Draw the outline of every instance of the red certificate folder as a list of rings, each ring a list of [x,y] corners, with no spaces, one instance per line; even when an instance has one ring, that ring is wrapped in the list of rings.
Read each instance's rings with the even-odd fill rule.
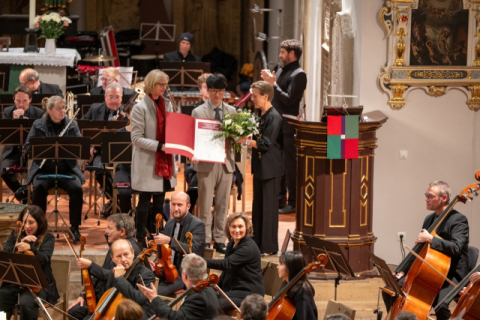
[[[210,156],[208,151],[209,147],[204,147],[196,152],[195,144],[196,142],[196,130],[212,130],[219,133],[220,125],[216,120],[206,119],[196,119],[188,115],[171,112],[167,112],[165,121],[166,125],[165,148],[165,153],[170,154],[179,154],[191,158],[195,155],[200,161],[222,163],[226,163],[226,155],[219,158],[217,154]],[[202,140],[204,146],[205,144],[212,146],[219,143],[219,141],[209,140],[208,141]],[[226,153],[226,146],[224,150]]]

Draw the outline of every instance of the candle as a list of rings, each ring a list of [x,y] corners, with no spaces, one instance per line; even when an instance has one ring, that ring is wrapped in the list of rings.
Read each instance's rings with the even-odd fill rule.
[[[34,0],[30,0],[29,9],[29,28],[34,28],[34,22],[36,7],[36,1]],[[1,318],[0,320],[2,320]]]

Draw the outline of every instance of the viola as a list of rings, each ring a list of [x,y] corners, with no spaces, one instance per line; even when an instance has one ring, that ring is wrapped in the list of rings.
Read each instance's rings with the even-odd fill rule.
[[[406,276],[402,289],[405,295],[396,300],[390,311],[390,316],[393,320],[400,311],[408,311],[416,315],[419,320],[426,320],[430,312],[433,303],[444,283],[450,267],[451,261],[450,257],[442,253],[431,248],[430,243],[418,243],[412,251],[418,254],[411,253],[405,258],[395,271],[400,272],[409,261],[414,260]],[[476,183],[468,186],[462,190],[460,194],[456,196],[427,231],[433,236],[437,236],[436,230],[444,224],[455,205],[459,202],[465,203],[474,199],[472,195],[477,195],[480,188],[480,183]]]
[[[189,250],[189,253],[192,253],[191,247],[192,249],[193,234],[191,232],[187,232],[185,235],[187,241],[187,245]]]
[[[269,304],[268,309],[267,320],[271,320],[275,319],[280,320],[290,320],[294,317],[296,310],[291,300],[287,298],[287,293],[290,288],[303,276],[307,273],[310,273],[314,269],[323,268],[329,260],[325,254],[320,254],[317,256],[317,260],[311,263],[305,267],[292,279],[288,282],[272,300]]]
[[[155,272],[157,276],[163,276],[168,282],[173,283],[178,277],[178,272],[176,268],[172,262],[172,250],[168,244],[158,245],[153,241],[150,241],[149,245],[153,242],[152,246],[156,247],[157,255],[157,259],[155,263]],[[156,218],[156,235],[159,235],[159,231],[161,227],[162,219],[162,215],[157,213]]]
[[[16,224],[17,232],[17,236],[16,245],[17,243],[18,245],[21,234],[23,231],[23,225],[22,221],[17,221]],[[26,255],[35,256],[35,255],[32,251],[28,250],[21,252],[18,251],[16,247],[13,251],[19,254],[24,254]],[[42,287],[30,287],[34,293],[37,293],[41,291]]]
[[[81,269],[82,279],[83,284],[85,289],[85,296],[88,310],[89,314],[94,313],[97,304],[96,299],[95,289],[90,275],[88,269]],[[82,258],[85,245],[88,239],[85,236],[81,236],[79,240],[81,244],[80,251],[80,258]],[[76,258],[78,260],[79,258],[70,243],[64,232],[63,234],[65,239],[70,247]]]
[[[123,301],[128,299],[122,294],[114,287],[112,287],[105,292],[100,299],[95,310],[90,319],[93,320],[113,320],[115,317],[115,313],[118,305]],[[147,248],[139,254],[130,267],[126,272],[125,279],[129,279],[128,278],[133,270],[140,261],[144,262],[147,256],[153,252],[153,248]]]

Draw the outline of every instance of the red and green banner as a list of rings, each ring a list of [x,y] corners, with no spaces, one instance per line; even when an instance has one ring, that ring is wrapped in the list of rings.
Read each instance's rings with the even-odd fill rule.
[[[358,115],[329,115],[327,119],[327,159],[354,159],[358,158],[359,117]]]

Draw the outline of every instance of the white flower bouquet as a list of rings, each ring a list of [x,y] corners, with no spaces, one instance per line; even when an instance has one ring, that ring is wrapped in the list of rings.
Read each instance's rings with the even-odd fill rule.
[[[64,28],[68,26],[72,22],[68,17],[63,17],[57,13],[53,12],[49,14],[44,14],[40,16],[34,18],[35,27],[40,28],[41,32],[41,36],[38,38],[54,39],[58,38],[64,33]]]
[[[236,113],[232,114],[226,114],[222,123],[221,122],[222,133],[215,135],[213,139],[220,139],[226,137],[233,138],[234,142],[233,147],[235,151],[240,152],[242,147],[241,144],[236,142],[242,137],[245,137],[251,134],[257,135],[259,132],[259,124],[255,116],[249,110],[245,111],[238,109]]]

